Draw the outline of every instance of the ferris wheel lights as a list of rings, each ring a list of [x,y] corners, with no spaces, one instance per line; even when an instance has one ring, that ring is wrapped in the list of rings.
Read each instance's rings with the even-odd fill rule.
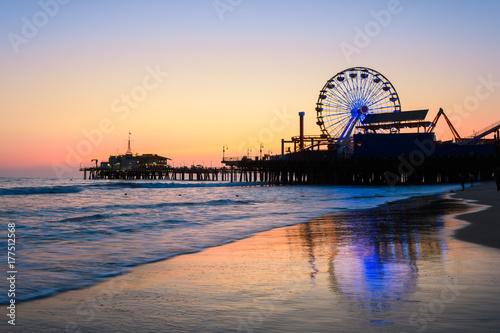
[[[399,98],[392,84],[381,73],[365,67],[354,67],[345,70],[338,73],[327,81],[320,93],[316,104],[317,118],[317,125],[320,126],[323,136],[330,138],[342,146],[349,141],[353,134],[360,130],[356,127],[363,121],[368,114],[373,114],[389,112],[396,112],[400,111]]]

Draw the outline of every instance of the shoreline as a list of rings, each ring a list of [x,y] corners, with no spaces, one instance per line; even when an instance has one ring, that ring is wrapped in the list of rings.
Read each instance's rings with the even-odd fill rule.
[[[365,302],[357,299],[353,302],[348,280],[341,276],[350,272],[342,259],[332,267],[335,258],[344,257],[350,262],[359,262],[358,253],[344,255],[341,247],[335,248],[334,244],[341,244],[347,239],[333,221],[356,219],[378,219],[383,222],[386,216],[395,215],[396,223],[399,215],[412,208],[417,215],[421,206],[439,210],[437,203],[447,200],[431,198],[444,195],[426,195],[387,203],[374,208],[328,214],[297,225],[272,229],[241,240],[201,251],[135,267],[125,274],[113,277],[95,285],[21,303],[18,308],[20,328],[25,332],[43,332],[38,325],[42,325],[50,331],[74,332],[100,329],[126,332],[132,328],[144,331],[169,330],[191,332],[199,330],[217,331],[231,329],[243,331],[268,329],[272,331],[284,324],[283,319],[293,314],[287,311],[289,305],[311,294],[321,298],[311,286],[321,286],[341,295],[340,302],[355,303],[356,311],[364,312]],[[429,228],[437,229],[437,220],[422,227],[413,228],[415,235],[400,227],[404,222],[389,225],[392,234],[401,235],[394,239],[383,239],[376,248],[381,261],[411,261],[411,266],[399,266],[393,273],[404,281],[419,281],[412,268],[420,260],[435,262],[433,258],[442,256],[439,240],[431,237],[429,243],[421,241]],[[303,309],[308,315],[302,315],[302,321],[309,322],[309,316],[320,316],[322,324],[317,324],[315,329],[306,326],[301,329],[320,332],[325,327],[325,321],[331,314],[322,312],[331,304],[324,300],[310,305],[317,313]],[[463,213],[465,202],[452,199],[447,203],[453,206],[451,216],[472,216],[477,213]],[[395,285],[384,285],[385,289],[397,288],[397,293],[409,298],[416,286],[403,287],[396,281]],[[465,189],[463,201],[477,192],[483,191],[484,184]],[[385,231],[387,225],[359,231],[356,237],[361,237],[367,233]],[[373,240],[365,239],[362,243],[365,250],[373,247]],[[339,318],[349,315],[343,309],[336,309]],[[385,307],[395,307],[396,300],[391,299]],[[183,322],[195,321],[190,327],[183,327]],[[365,291],[367,299],[374,296],[371,291]],[[397,318],[406,322],[406,312]],[[360,331],[367,330],[366,323],[362,323]],[[384,324],[379,329],[385,330],[391,327]],[[373,321],[386,321],[376,317]]]
[[[469,203],[484,206],[479,211],[469,212],[457,215],[456,218],[464,221],[469,224],[455,231],[454,236],[456,239],[494,248],[500,249],[500,191],[497,191],[495,182],[486,182],[465,189],[465,191],[455,191],[451,197],[464,200]]]

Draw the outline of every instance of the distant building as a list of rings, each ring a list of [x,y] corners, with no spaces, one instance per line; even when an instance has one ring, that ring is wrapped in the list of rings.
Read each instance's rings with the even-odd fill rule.
[[[130,153],[126,153],[128,154],[120,155],[110,156],[108,161],[102,162],[101,163],[100,167],[104,169],[115,170],[133,170],[144,169],[165,168],[168,166],[168,162],[169,158],[157,155],[158,154],[145,154],[139,155]]]
[[[144,169],[165,168],[168,166],[167,161],[170,160],[169,158],[157,155],[158,154],[144,154],[140,155],[132,153],[130,137],[131,133],[129,131],[128,146],[127,152],[123,155],[110,156],[108,161],[102,162],[100,166],[102,169],[115,170],[133,170]]]

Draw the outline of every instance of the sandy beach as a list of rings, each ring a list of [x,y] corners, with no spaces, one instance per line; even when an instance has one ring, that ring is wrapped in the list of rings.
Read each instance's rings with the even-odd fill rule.
[[[500,330],[500,269],[496,263],[500,258],[500,236],[497,225],[500,194],[493,183],[484,183],[444,196],[419,197],[384,205],[378,208],[329,214],[298,225],[270,230],[236,242],[167,260],[136,267],[129,272],[93,286],[23,303],[17,306],[17,326],[12,327],[2,323],[0,330],[10,332],[160,332],[379,332],[491,332]],[[455,216],[470,211],[476,212]]]
[[[464,191],[457,191],[454,195],[454,197],[463,199],[473,203],[488,206],[478,212],[467,214],[462,214],[459,218],[470,222],[470,224],[456,231],[455,235],[457,239],[497,248],[500,248],[500,193],[496,188],[496,184],[492,182],[474,186],[468,188]]]

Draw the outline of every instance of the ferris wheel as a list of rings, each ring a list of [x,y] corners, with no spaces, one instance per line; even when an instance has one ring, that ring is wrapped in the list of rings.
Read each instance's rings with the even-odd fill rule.
[[[400,103],[398,95],[395,89],[388,79],[378,72],[372,69],[363,67],[352,67],[336,74],[331,79],[327,81],[320,93],[317,103],[317,123],[320,127],[323,133],[331,140],[340,145],[345,145],[350,139],[352,135],[357,132],[357,126],[359,126],[368,114],[380,113],[397,112],[401,111]]]

